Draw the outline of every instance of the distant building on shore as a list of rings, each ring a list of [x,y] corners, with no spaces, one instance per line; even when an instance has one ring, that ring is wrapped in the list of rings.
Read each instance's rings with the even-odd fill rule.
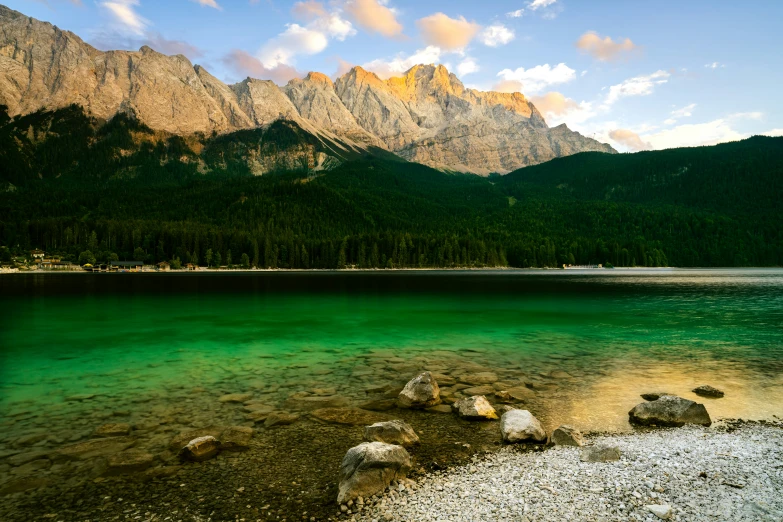
[[[109,270],[130,271],[141,271],[144,266],[144,262],[140,261],[111,261],[109,265]]]

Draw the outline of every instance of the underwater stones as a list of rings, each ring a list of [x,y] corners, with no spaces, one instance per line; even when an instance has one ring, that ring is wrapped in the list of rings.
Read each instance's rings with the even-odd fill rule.
[[[584,445],[584,440],[580,431],[573,427],[568,425],[562,425],[553,431],[550,441],[556,445],[567,446],[575,446],[580,447]]]
[[[496,373],[487,371],[482,372],[462,374],[459,378],[460,381],[474,386],[491,384],[498,381],[498,377]]]
[[[720,398],[724,397],[725,393],[718,389],[708,385],[702,385],[692,390],[693,393],[700,396],[712,398]]]
[[[180,450],[178,455],[181,460],[188,461],[202,462],[215,457],[220,451],[221,442],[212,436],[203,436],[192,440]]]
[[[124,423],[111,423],[100,426],[93,432],[92,437],[99,438],[125,436],[129,435],[131,430],[131,425]]]
[[[536,396],[536,392],[526,386],[518,386],[504,390],[507,394],[507,396],[516,401],[525,401],[533,398]]]
[[[457,382],[455,378],[445,374],[441,373],[432,372],[433,378],[438,382],[439,386],[450,386],[456,384]]]
[[[11,469],[11,473],[15,475],[20,475],[24,476],[36,473],[36,472],[49,469],[53,463],[48,459],[37,459],[39,460],[34,460],[25,464]]]
[[[268,428],[276,426],[289,425],[299,420],[300,416],[296,414],[293,414],[285,412],[276,411],[269,414],[264,423],[264,426]]]
[[[358,408],[323,408],[311,412],[310,415],[314,418],[324,422],[335,424],[354,425],[363,425],[386,421],[391,418],[387,415]]]
[[[398,396],[398,400],[400,405],[407,408],[425,408],[440,404],[439,388],[437,383],[430,372],[423,372],[418,375],[408,382]]]
[[[570,379],[574,377],[570,374],[562,370],[553,370],[547,375],[551,378],[556,379]]]
[[[274,410],[270,411],[252,411],[245,415],[245,419],[257,423],[264,422]]]
[[[381,442],[366,442],[348,450],[342,461],[339,476],[339,486],[337,502],[341,504],[354,500],[360,497],[367,498],[382,492],[395,480],[399,480],[406,477],[411,468],[411,461],[410,456],[403,446],[388,444]]]
[[[78,394],[74,395],[68,396],[63,399],[67,402],[80,402],[90,400],[96,397],[96,394]]]
[[[711,420],[705,406],[699,403],[675,396],[665,395],[654,401],[643,402],[634,407],[629,413],[629,423],[646,426],[657,426],[678,427],[688,424],[697,424],[705,426],[711,426]]]
[[[461,392],[469,396],[478,395],[489,395],[494,394],[495,390],[492,386],[486,385],[482,386],[476,386],[465,389]]]
[[[664,396],[671,395],[673,394],[671,394],[663,392],[652,392],[648,393],[644,393],[640,395],[644,400],[649,401],[655,401]]]
[[[7,461],[11,466],[20,466],[35,460],[48,458],[50,451],[29,451],[31,452],[22,453],[14,455],[8,458]]]
[[[108,457],[107,462],[107,469],[104,475],[109,476],[113,476],[143,471],[149,468],[153,465],[155,457],[151,454],[143,451],[133,450],[128,450]]]
[[[408,447],[419,444],[420,440],[418,436],[410,425],[401,420],[390,420],[392,421],[377,422],[364,428],[364,440],[370,442],[380,442]]]
[[[246,403],[243,407],[243,411],[250,413],[262,412],[263,413],[270,413],[276,409],[274,407],[264,403],[256,402],[251,403]]]
[[[229,451],[242,451],[248,449],[255,430],[249,427],[239,426],[232,426],[225,429],[221,434],[219,439],[221,443],[221,449]]]
[[[227,394],[220,397],[218,401],[222,403],[243,403],[252,399],[253,395],[252,393],[235,393],[233,394]]]
[[[349,406],[350,402],[347,398],[335,395],[329,396],[314,396],[300,392],[290,396],[283,404],[285,408],[303,411],[309,411],[324,408],[337,408]]]
[[[33,476],[29,477],[24,477],[12,480],[0,485],[0,496],[2,496],[42,488],[48,486],[51,482],[51,480],[45,477],[40,477]]]
[[[473,396],[458,401],[453,404],[452,408],[461,418],[469,420],[494,420],[498,418],[497,414],[495,410],[483,395]]]
[[[173,453],[177,453],[190,441],[194,439],[207,436],[211,436],[215,438],[219,438],[223,430],[221,427],[213,426],[182,432],[172,438],[168,446],[169,451]]]
[[[600,463],[616,461],[620,460],[621,454],[620,450],[617,447],[604,445],[587,446],[583,448],[580,453],[580,459],[583,462]]]
[[[512,409],[502,415],[500,425],[502,440],[507,443],[530,442],[542,442],[546,440],[546,433],[538,419],[527,410]]]
[[[448,404],[441,404],[432,407],[426,408],[425,411],[435,413],[453,413],[452,406]]]
[[[71,460],[83,460],[96,457],[107,457],[125,450],[135,445],[136,441],[129,437],[108,437],[106,438],[92,439],[62,447],[54,451],[50,456],[56,460],[62,459]]]
[[[371,400],[359,405],[359,408],[366,410],[373,411],[387,411],[393,409],[397,407],[397,401],[394,399],[377,399],[375,400]]]
[[[38,433],[25,436],[18,438],[13,442],[16,447],[27,447],[32,446],[48,438],[48,434],[44,433]]]

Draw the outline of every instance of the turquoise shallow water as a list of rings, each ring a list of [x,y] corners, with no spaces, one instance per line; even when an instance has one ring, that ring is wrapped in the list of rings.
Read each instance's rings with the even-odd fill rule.
[[[700,379],[732,389],[734,397],[717,404],[721,414],[763,417],[783,413],[783,407],[769,401],[780,397],[783,362],[783,270],[728,270],[618,271],[325,273],[20,275],[1,278],[2,334],[0,405],[7,412],[54,408],[73,395],[93,394],[100,398],[140,399],[183,384],[209,389],[221,384],[230,376],[239,390],[273,382],[286,388],[313,379],[323,386],[346,385],[345,375],[357,374],[372,383],[373,370],[361,356],[384,354],[443,370],[452,354],[478,362],[490,369],[519,372],[519,378],[542,379],[558,368],[573,376],[559,385],[557,399],[575,409],[592,388],[607,408],[628,402],[620,398],[645,387],[660,386],[684,390]],[[605,417],[571,413],[591,429],[606,425]],[[388,366],[378,372],[378,381],[390,380]],[[75,412],[87,402],[68,405]],[[609,423],[620,428],[624,420]]]

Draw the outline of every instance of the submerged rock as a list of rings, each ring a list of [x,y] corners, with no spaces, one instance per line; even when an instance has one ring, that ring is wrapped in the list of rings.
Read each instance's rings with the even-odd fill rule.
[[[481,385],[492,384],[498,380],[498,376],[493,372],[486,371],[484,372],[470,373],[461,375],[459,379],[462,382],[476,386]]]
[[[342,408],[350,405],[349,399],[341,396],[326,396],[306,395],[298,393],[291,396],[285,401],[283,406],[288,409],[304,411],[310,411],[325,408]]]
[[[725,393],[718,389],[708,385],[702,385],[691,391],[700,396],[712,398],[720,398],[724,397]]]
[[[641,396],[644,400],[649,401],[655,401],[659,399],[660,397],[672,395],[672,394],[667,393],[663,392],[652,392],[650,393],[645,393],[641,394]]]
[[[199,462],[205,461],[215,457],[220,452],[220,442],[214,436],[204,436],[192,440],[184,447],[180,451],[179,456],[181,460],[187,460]]]
[[[154,457],[152,454],[141,451],[129,450],[110,456],[107,461],[108,468],[104,475],[112,476],[138,472],[146,470],[153,465]]]
[[[390,420],[392,421],[378,422],[364,428],[364,439],[369,442],[383,442],[389,444],[396,444],[404,447],[408,447],[419,444],[420,440],[418,436],[410,425],[401,420]]]
[[[378,399],[376,400],[371,400],[360,405],[359,407],[362,409],[372,411],[387,411],[393,409],[397,407],[397,401],[394,399]]]
[[[213,426],[182,432],[175,436],[170,442],[168,448],[173,453],[177,453],[191,440],[202,437],[209,436],[219,439],[219,438],[223,430],[223,427]]]
[[[340,505],[361,497],[366,499],[384,491],[392,481],[401,479],[406,477],[411,468],[410,456],[403,446],[387,444],[382,442],[366,442],[348,450],[342,461],[339,476],[339,488],[337,501]]]
[[[580,460],[583,462],[589,462],[596,463],[618,461],[621,456],[621,452],[617,447],[602,445],[597,445],[595,446],[590,446],[583,448],[580,454]]]
[[[326,408],[313,411],[310,415],[315,418],[324,422],[348,425],[363,425],[390,420],[392,418],[383,414],[357,408]]]
[[[500,425],[501,433],[503,441],[509,443],[526,442],[530,441],[535,442],[542,442],[546,440],[546,433],[538,419],[527,410],[512,409],[502,415]]]
[[[252,393],[236,393],[234,394],[229,394],[221,396],[218,401],[222,403],[243,403],[252,399],[253,395]]]
[[[288,425],[292,424],[297,421],[300,417],[300,415],[283,412],[273,412],[267,416],[263,426],[267,427],[267,428],[280,425]]]
[[[551,439],[552,443],[563,446],[575,446],[579,447],[584,445],[584,440],[580,431],[571,426],[563,425],[553,431]]]
[[[476,420],[493,420],[498,418],[497,414],[495,410],[483,395],[479,395],[463,399],[456,402],[452,405],[453,410],[463,419]]]
[[[707,426],[711,426],[711,420],[704,405],[677,396],[665,395],[654,401],[643,402],[633,408],[629,413],[629,421],[634,424],[647,426],[651,425],[677,427],[687,424],[697,424]]]
[[[97,457],[107,457],[125,450],[135,445],[136,441],[128,437],[110,437],[94,439],[69,445],[61,448],[52,453],[52,459],[82,460]]]
[[[110,424],[105,424],[99,427],[93,432],[92,436],[96,438],[126,436],[130,434],[131,426],[125,423],[114,423]]]
[[[221,444],[221,450],[236,451],[242,451],[248,449],[255,431],[253,428],[241,426],[232,426],[225,429],[221,434],[219,439]]]
[[[439,388],[437,383],[430,372],[423,372],[408,382],[398,396],[399,404],[404,407],[411,408],[425,408],[434,406],[440,403]]]

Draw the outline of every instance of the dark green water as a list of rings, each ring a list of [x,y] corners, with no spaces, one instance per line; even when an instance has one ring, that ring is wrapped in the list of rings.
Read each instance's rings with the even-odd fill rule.
[[[0,397],[3,410],[53,407],[72,395],[93,394],[102,400],[160,395],[160,391],[186,383],[208,389],[231,377],[239,390],[272,381],[281,385],[312,380],[323,386],[345,386],[345,376],[375,372],[362,356],[385,353],[404,362],[414,358],[437,369],[447,366],[451,353],[494,369],[521,371],[519,376],[536,379],[558,368],[574,376],[567,387],[579,395],[596,386],[606,393],[616,386],[635,388],[658,386],[681,389],[703,380],[731,389],[749,401],[759,394],[779,397],[783,359],[783,270],[688,271],[646,272],[485,272],[177,274],[81,274],[4,276],[0,281],[3,308]],[[725,414],[769,415],[782,406],[741,404],[727,399]],[[382,367],[377,379],[388,380],[388,367]]]

